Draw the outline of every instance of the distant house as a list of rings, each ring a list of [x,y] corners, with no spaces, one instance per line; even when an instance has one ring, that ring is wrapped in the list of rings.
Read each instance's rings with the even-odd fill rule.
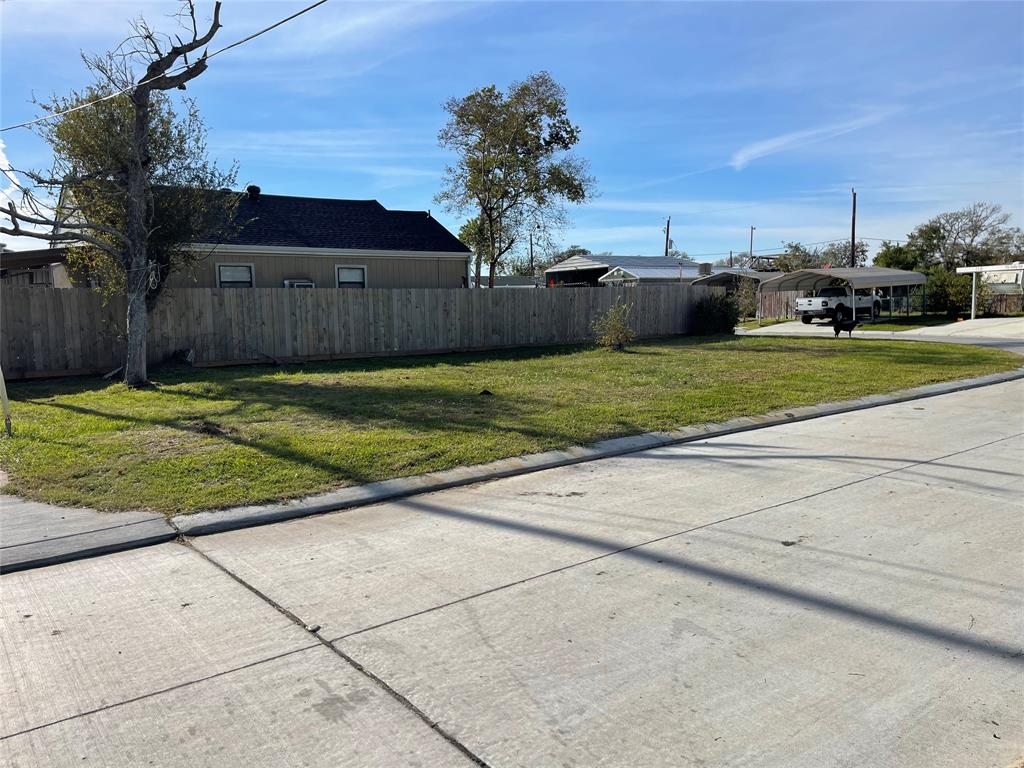
[[[426,211],[390,211],[375,200],[354,200],[266,195],[251,185],[238,205],[236,216],[237,231],[218,243],[195,244],[206,256],[191,275],[184,273],[173,275],[167,283],[172,287],[275,287],[398,288],[450,288],[467,286],[469,249]]]
[[[467,286],[469,249],[426,211],[390,211],[375,200],[352,200],[266,195],[253,185],[241,197],[229,235],[216,242],[195,243],[194,247],[203,256],[190,272],[176,272],[167,279],[167,287],[245,288],[260,287],[375,288],[455,288]],[[65,250],[58,248],[26,252],[5,251],[0,256],[0,268],[4,285],[45,285],[55,287],[72,287],[64,267]]]
[[[66,254],[63,248],[47,248],[24,251],[12,251],[2,247],[0,251],[0,284],[6,287],[39,287],[68,288],[72,287],[65,264]]]
[[[595,255],[573,256],[545,270],[545,280],[548,287],[565,286],[590,286],[671,283],[688,282],[713,271],[710,264],[701,264],[688,260],[669,257]]]

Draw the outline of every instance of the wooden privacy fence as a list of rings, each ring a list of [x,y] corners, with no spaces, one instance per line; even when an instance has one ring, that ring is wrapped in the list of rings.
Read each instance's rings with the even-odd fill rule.
[[[780,292],[759,293],[760,309],[760,317],[765,318],[782,319],[795,317],[795,300],[804,295],[804,291],[778,291]]]
[[[618,298],[633,305],[633,324],[641,339],[686,333],[694,299],[717,289],[678,285],[632,287],[470,290],[466,289],[181,289],[162,297],[149,316],[148,355],[151,362],[161,362],[190,349],[197,365],[277,361],[293,361],[490,349],[580,342],[593,338],[592,325]],[[85,289],[3,288],[0,363],[9,378],[69,375],[112,371],[123,363],[125,299],[117,296],[105,302],[99,294]]]

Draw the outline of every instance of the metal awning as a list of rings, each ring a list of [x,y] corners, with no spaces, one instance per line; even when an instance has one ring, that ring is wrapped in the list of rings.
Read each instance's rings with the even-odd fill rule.
[[[762,282],[782,276],[785,273],[779,272],[761,272],[752,270],[732,269],[724,269],[713,274],[700,277],[693,281],[693,285],[714,286],[724,286],[729,285],[739,278],[749,278]]]
[[[808,291],[839,284],[855,289],[882,287],[922,285],[927,281],[926,275],[913,271],[875,267],[856,268],[805,269],[787,273],[761,283],[760,292],[797,291]]]

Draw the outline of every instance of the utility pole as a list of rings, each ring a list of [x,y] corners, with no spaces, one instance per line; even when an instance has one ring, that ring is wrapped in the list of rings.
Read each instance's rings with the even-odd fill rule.
[[[732,268],[733,266],[733,252],[734,251],[730,250],[729,255],[729,267]]]
[[[534,259],[533,240],[533,234],[532,229],[529,233],[529,256],[530,276],[533,277],[535,273]]]
[[[748,256],[749,261],[752,266],[754,261],[753,242],[753,234],[756,228],[753,224],[750,228],[750,236]]]
[[[851,187],[852,199],[851,232],[851,249],[850,268],[856,268],[856,213],[857,195],[855,190]]]
[[[669,255],[670,243],[670,229],[671,217],[669,216],[666,223],[665,232],[665,236],[664,255],[667,259]]]

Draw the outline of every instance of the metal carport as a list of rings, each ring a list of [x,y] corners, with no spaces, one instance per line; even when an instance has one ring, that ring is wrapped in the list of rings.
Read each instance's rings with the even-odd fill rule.
[[[700,277],[693,281],[692,285],[735,287],[741,278],[747,278],[762,282],[782,276],[783,272],[760,272],[752,270],[726,269],[711,275]]]
[[[891,315],[892,287],[923,285],[927,279],[924,274],[913,271],[876,267],[865,267],[861,268],[835,268],[805,269],[787,273],[775,278],[762,282],[759,286],[759,292],[797,291],[812,291],[835,285],[846,285],[849,289],[854,319],[856,314],[855,291],[865,289],[890,288],[890,313]]]

